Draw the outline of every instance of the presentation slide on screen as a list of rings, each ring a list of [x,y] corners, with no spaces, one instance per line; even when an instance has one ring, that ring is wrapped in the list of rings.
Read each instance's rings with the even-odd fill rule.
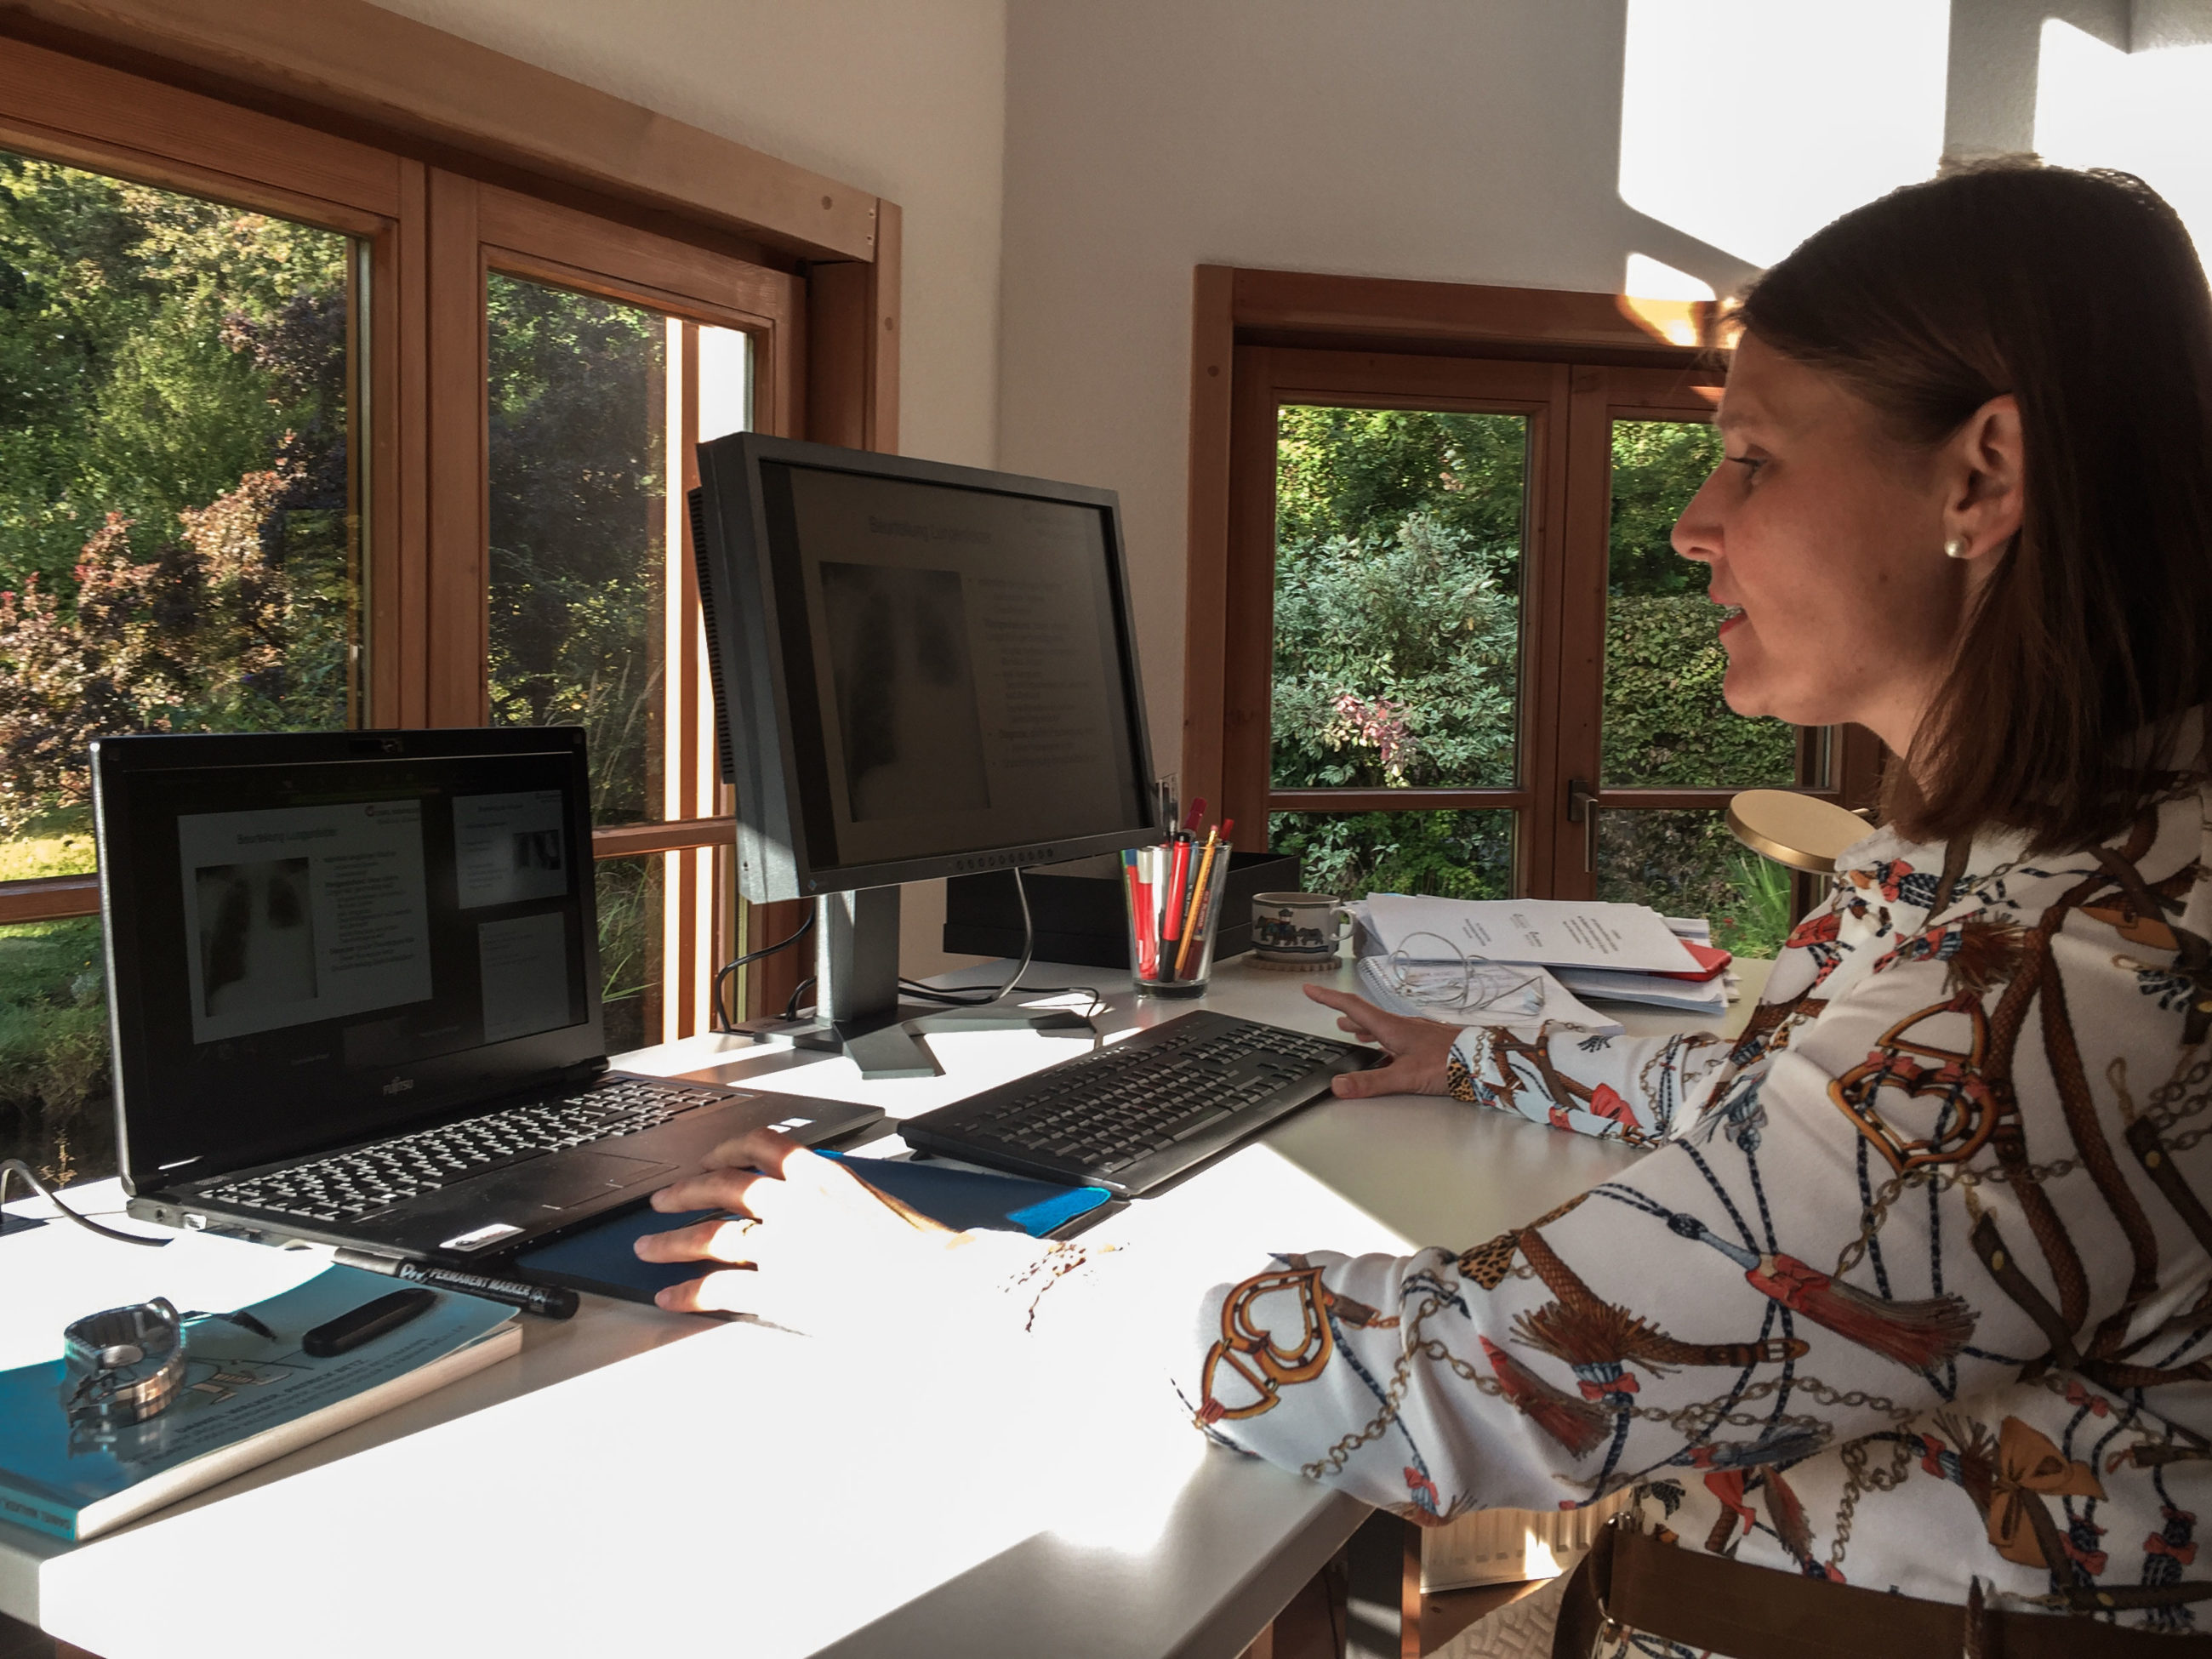
[[[420,802],[401,800],[185,816],[179,820],[193,1039],[203,1043],[428,1000],[433,994]]]
[[[568,890],[563,797],[558,789],[457,797],[453,803],[459,906],[468,908],[563,896]]]
[[[1048,839],[1127,817],[1127,736],[1115,652],[1103,524],[1095,509],[993,494],[793,470],[793,506],[809,596],[841,861],[853,864],[968,847]]]
[[[477,938],[485,1042],[495,1042],[567,1025],[570,1018],[569,981],[564,917],[557,911],[478,924]]]

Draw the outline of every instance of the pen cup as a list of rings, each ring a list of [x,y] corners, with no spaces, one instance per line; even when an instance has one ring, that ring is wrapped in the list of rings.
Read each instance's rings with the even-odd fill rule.
[[[1220,841],[1209,851],[1204,843],[1185,843],[1179,872],[1176,844],[1140,848],[1125,857],[1125,880],[1132,980],[1139,995],[1194,999],[1204,994],[1209,980],[1230,864],[1230,844]]]

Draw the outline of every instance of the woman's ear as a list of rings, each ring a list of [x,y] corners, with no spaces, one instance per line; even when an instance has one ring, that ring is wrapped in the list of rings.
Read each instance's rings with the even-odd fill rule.
[[[2003,550],[2021,527],[2025,507],[2025,456],[2021,422],[2016,398],[2009,393],[1993,398],[1975,411],[1945,446],[1943,527],[1945,551],[1955,558],[1979,562]]]

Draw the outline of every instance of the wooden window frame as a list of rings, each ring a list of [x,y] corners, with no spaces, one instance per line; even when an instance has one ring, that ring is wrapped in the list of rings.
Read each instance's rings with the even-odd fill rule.
[[[362,238],[370,252],[367,578],[368,721],[391,726],[478,724],[487,717],[488,501],[483,277],[491,268],[633,301],[694,321],[744,329],[756,341],[757,424],[824,442],[896,449],[902,235],[898,205],[358,0],[12,0],[0,13],[0,147],[329,228]],[[725,799],[687,799],[684,817],[595,831],[597,858],[727,847],[734,837]],[[0,883],[0,923],[97,914],[96,877]],[[789,932],[798,905],[739,915],[723,866],[716,877],[723,947]],[[746,1009],[780,1005],[800,975],[787,957],[747,975]],[[669,759],[693,776],[709,712],[691,706]]]
[[[1360,278],[1200,265],[1194,279],[1182,793],[1219,801],[1225,815],[1264,823],[1270,811],[1518,810],[1540,832],[1516,836],[1516,890],[1572,898],[1593,894],[1595,812],[1569,813],[1568,785],[1586,779],[1595,810],[1723,807],[1736,789],[1605,787],[1599,772],[1601,665],[1592,659],[1571,676],[1562,653],[1603,652],[1609,518],[1601,490],[1568,491],[1568,477],[1607,477],[1613,418],[1705,418],[1717,396],[1711,305],[1595,294]],[[1274,410],[1306,400],[1344,406],[1522,409],[1532,417],[1524,568],[1518,781],[1513,788],[1278,790],[1270,781],[1274,542]],[[1800,739],[1799,789],[1856,809],[1873,805],[1883,750],[1869,732],[1852,726]]]

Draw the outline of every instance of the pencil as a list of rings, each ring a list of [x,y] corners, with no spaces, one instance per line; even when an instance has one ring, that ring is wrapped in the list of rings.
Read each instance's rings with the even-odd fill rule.
[[[1218,844],[1218,832],[1209,831],[1189,897],[1188,912],[1182,930],[1182,940],[1176,961],[1177,975],[1183,974],[1192,950],[1199,937],[1198,927],[1202,900],[1206,894],[1210,872]]]

